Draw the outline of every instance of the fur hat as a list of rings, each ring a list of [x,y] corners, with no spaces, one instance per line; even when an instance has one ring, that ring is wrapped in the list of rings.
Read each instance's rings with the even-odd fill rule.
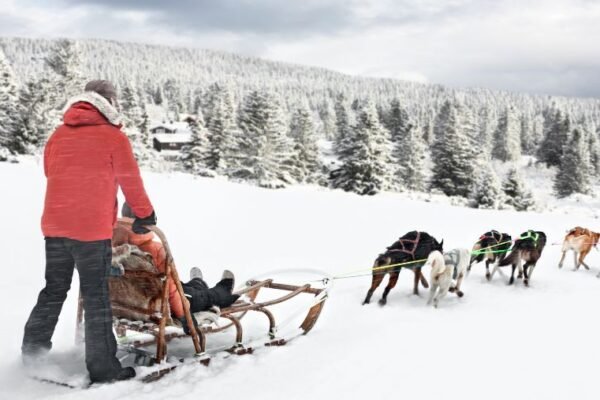
[[[92,80],[85,85],[84,91],[90,91],[95,92],[99,94],[109,101],[113,106],[116,106],[117,100],[117,93],[116,89],[112,83],[106,80]]]

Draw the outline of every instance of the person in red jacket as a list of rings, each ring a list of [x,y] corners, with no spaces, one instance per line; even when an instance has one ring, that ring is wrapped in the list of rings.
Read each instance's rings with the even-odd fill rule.
[[[85,329],[86,363],[91,382],[105,382],[128,379],[136,375],[132,367],[123,368],[116,357],[117,345],[112,329],[112,313],[109,300],[108,283],[112,254],[111,240],[113,227],[117,216],[117,189],[121,188],[136,217],[133,228],[138,233],[149,232],[143,226],[156,224],[156,215],[146,192],[127,136],[120,130],[121,122],[116,106],[116,90],[110,82],[97,80],[87,83],[84,93],[69,100],[64,113],[63,122],[49,138],[44,151],[44,171],[47,178],[47,185],[42,224],[46,251],[45,288],[41,291],[25,327],[22,348],[23,361],[27,364],[33,363],[52,348],[51,339],[63,304],[70,286],[74,268],[78,270],[85,314]]]

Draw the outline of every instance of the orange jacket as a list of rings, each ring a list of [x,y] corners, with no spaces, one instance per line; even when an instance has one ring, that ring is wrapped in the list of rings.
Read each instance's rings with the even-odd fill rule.
[[[154,264],[161,273],[165,273],[166,267],[166,253],[164,247],[161,243],[154,240],[155,236],[152,232],[144,234],[137,234],[132,231],[130,225],[120,224],[119,221],[131,222],[132,220],[128,218],[120,218],[115,226],[113,233],[113,246],[128,243],[136,246],[145,252],[151,254]],[[184,312],[182,300],[177,290],[176,285],[172,278],[168,276],[169,302],[172,314],[178,318],[184,317]]]

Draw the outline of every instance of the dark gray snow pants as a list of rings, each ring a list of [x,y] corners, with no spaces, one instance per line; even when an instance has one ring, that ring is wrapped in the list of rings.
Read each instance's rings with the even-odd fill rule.
[[[22,350],[24,356],[34,355],[48,351],[52,346],[51,340],[64,302],[71,285],[74,268],[77,266],[85,316],[85,354],[86,364],[92,381],[105,381],[114,379],[121,370],[121,365],[116,356],[117,345],[112,329],[112,311],[110,306],[108,282],[112,254],[111,239],[85,242],[64,238],[45,238],[46,257],[45,288],[40,292],[37,302],[25,326]]]

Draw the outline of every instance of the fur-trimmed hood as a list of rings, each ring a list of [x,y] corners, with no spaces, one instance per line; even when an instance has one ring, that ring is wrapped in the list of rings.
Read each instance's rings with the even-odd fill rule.
[[[91,115],[81,115],[82,113],[77,113],[73,115],[73,107],[78,103],[86,103],[92,106],[111,124],[116,126],[120,126],[122,122],[121,116],[117,110],[106,98],[95,92],[90,91],[86,91],[83,93],[73,97],[68,101],[64,109],[64,115],[63,119],[66,124],[73,125],[78,125],[79,123],[92,125],[96,124]],[[83,112],[85,114],[87,106],[82,108],[84,108]],[[76,123],[71,123],[74,121],[68,121],[74,118]]]

